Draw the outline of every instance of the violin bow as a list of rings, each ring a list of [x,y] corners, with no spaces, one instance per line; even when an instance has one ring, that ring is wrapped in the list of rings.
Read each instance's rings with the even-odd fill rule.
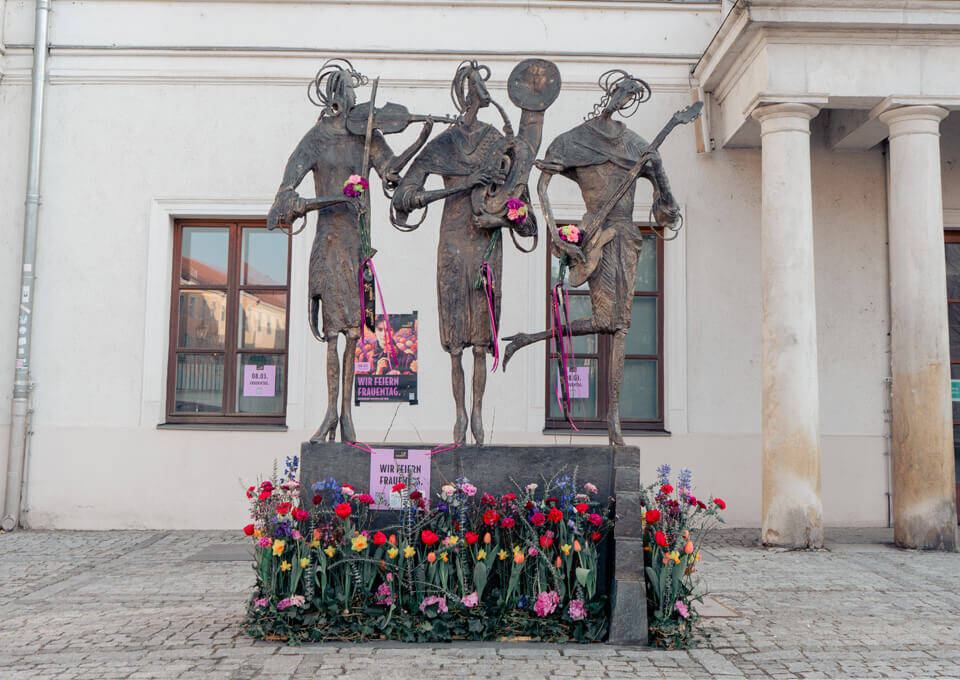
[[[379,82],[379,76],[373,79],[370,101],[366,128],[362,167],[362,172],[361,176],[365,179],[368,179],[370,155],[373,127],[375,107],[375,103]]]

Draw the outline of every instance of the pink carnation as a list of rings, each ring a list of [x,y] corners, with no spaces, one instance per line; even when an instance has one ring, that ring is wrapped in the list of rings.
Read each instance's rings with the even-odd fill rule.
[[[539,592],[534,608],[535,613],[540,617],[545,617],[555,611],[560,602],[559,597],[555,591]]]
[[[568,612],[571,619],[575,621],[578,621],[586,618],[586,613],[583,600],[578,599],[570,601]]]
[[[479,601],[479,596],[477,592],[474,592],[461,599],[461,604],[468,608],[471,608],[477,605]]]

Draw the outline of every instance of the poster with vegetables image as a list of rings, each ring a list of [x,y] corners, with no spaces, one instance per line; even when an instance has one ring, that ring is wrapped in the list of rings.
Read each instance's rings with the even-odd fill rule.
[[[418,328],[417,311],[405,314],[377,315],[374,330],[365,329],[364,336],[357,344],[355,360],[355,404],[366,402],[399,402],[418,403],[417,388],[417,362]]]

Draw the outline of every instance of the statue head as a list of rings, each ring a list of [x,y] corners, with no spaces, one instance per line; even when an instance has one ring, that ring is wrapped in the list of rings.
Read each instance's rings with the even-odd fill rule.
[[[326,61],[308,87],[308,97],[313,104],[322,107],[321,117],[330,116],[334,117],[346,114],[356,103],[356,96],[355,89],[367,83],[368,79],[357,71],[348,60],[339,58]]]
[[[599,102],[595,104],[591,113],[587,116],[587,120],[594,118],[604,118],[609,119],[614,113],[618,113],[625,118],[632,116],[640,105],[651,97],[651,87],[644,81],[639,79],[620,69],[612,69],[602,74],[598,80],[598,84],[604,93]]]
[[[488,66],[480,64],[475,60],[463,62],[459,65],[451,85],[451,97],[456,108],[461,114],[475,115],[478,109],[489,106],[491,102],[491,98],[485,84],[490,76],[491,72]]]

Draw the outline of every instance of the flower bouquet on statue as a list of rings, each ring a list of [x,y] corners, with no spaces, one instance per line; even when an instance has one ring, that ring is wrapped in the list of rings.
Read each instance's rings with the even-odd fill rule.
[[[564,225],[557,228],[560,239],[575,245],[580,245],[583,238],[582,233],[578,226],[574,225]]]
[[[526,221],[528,212],[528,206],[522,201],[515,198],[511,198],[506,202],[507,212],[507,219],[516,224],[522,224]]]
[[[386,639],[416,642],[511,639],[590,642],[603,640],[608,627],[607,586],[601,560],[606,553],[614,516],[610,505],[596,498],[597,486],[588,483],[578,487],[577,475],[547,477],[500,496],[484,492],[464,477],[444,485],[431,503],[409,478],[394,485],[389,495],[399,497],[400,510],[385,516],[396,518],[396,525],[384,526],[373,496],[330,478],[313,484],[311,508],[300,508],[295,463],[289,461],[284,473],[248,488],[252,522],[243,531],[253,540],[255,584],[248,603],[246,629],[252,636],[295,643],[303,641]]]
[[[687,469],[681,469],[674,488],[670,478],[671,468],[665,464],[657,468],[658,480],[641,491],[641,503],[645,509],[643,524],[644,556],[650,629],[650,641],[652,645],[669,648],[686,648],[691,644],[699,618],[693,602],[702,602],[705,593],[696,573],[701,557],[701,547],[708,532],[724,520],[719,513],[727,507],[721,498],[713,498],[705,502],[695,497],[692,488],[692,473]]]
[[[355,174],[348,178],[343,187],[343,193],[350,197],[359,197],[369,188],[369,184],[366,178],[365,178]]]

